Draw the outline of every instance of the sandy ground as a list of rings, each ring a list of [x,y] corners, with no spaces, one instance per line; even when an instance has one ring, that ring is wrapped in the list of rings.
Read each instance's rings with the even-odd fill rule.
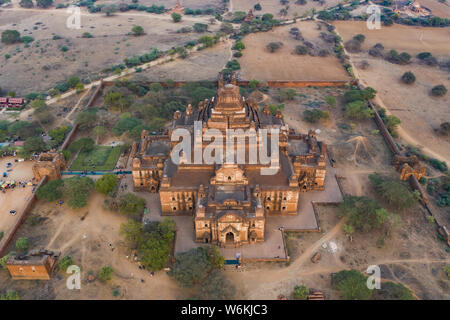
[[[324,48],[328,48],[331,53],[331,48],[323,40],[319,38],[320,32],[327,32],[324,26],[318,31],[318,22],[304,21],[293,24],[280,27],[268,32],[256,33],[247,35],[244,39],[245,49],[242,57],[238,59],[242,69],[240,72],[242,79],[249,80],[253,79],[262,80],[348,80],[348,76],[338,60],[335,56],[331,55],[327,57],[312,57],[308,55],[296,55],[292,53],[296,45],[301,45],[302,43],[296,40],[289,34],[289,30],[294,27],[298,27],[306,40],[312,42],[319,47]],[[283,42],[284,45],[274,53],[270,53],[265,46],[271,42]]]
[[[248,12],[249,9],[253,9],[254,5],[258,3],[261,5],[262,9],[261,11],[254,11],[254,15],[262,15],[266,13],[272,13],[277,18],[281,18],[279,14],[280,10],[287,7],[282,5],[279,0],[252,0],[248,1],[234,0],[230,0],[230,11],[241,11]],[[287,16],[283,17],[282,18],[291,18],[297,16],[301,16],[309,11],[314,8],[318,11],[323,10],[328,7],[335,6],[340,2],[337,0],[326,0],[324,5],[322,6],[316,1],[311,0],[307,0],[307,3],[305,5],[301,5],[295,4],[296,0],[292,0],[288,3],[289,7]]]
[[[196,9],[215,8],[219,8],[223,5],[221,0],[182,0],[180,2],[184,8]],[[176,5],[177,0],[140,0],[138,4],[143,5],[150,6],[154,4],[159,6],[163,5],[167,9],[171,8]],[[110,3],[119,4],[122,2],[118,0],[101,0],[96,2],[97,4]]]
[[[448,1],[446,3],[442,3],[437,0],[421,0],[420,3],[423,6],[431,10],[433,15],[444,18],[450,18],[450,5]]]
[[[18,212],[23,209],[25,202],[31,196],[33,187],[29,186],[23,188],[15,187],[17,188],[5,190],[6,193],[0,192],[0,231],[4,231],[4,238],[10,233],[12,227],[18,218],[17,214],[14,216],[9,213],[10,210],[15,210]],[[8,178],[0,178],[1,180],[10,181],[8,180],[21,181],[29,181],[33,178],[32,169],[32,161],[14,162],[17,157],[6,157],[4,158],[0,158],[0,169],[2,176],[6,169],[6,164],[11,161],[12,165],[12,171],[8,172]]]
[[[450,28],[430,28],[400,25],[396,24],[388,27],[384,26],[380,29],[368,30],[365,22],[351,21],[335,21],[334,24],[345,42],[357,34],[364,34],[366,38],[362,46],[362,50],[368,50],[377,43],[382,43],[386,50],[394,49],[400,52],[405,51],[411,55],[415,55],[421,52],[427,51],[431,52],[434,56],[449,56],[450,52],[450,43],[448,40],[450,37]]]
[[[227,62],[232,56],[231,48],[232,44],[231,41],[223,41],[211,48],[208,48],[197,52],[189,56],[185,59],[179,59],[175,62],[161,65],[147,70],[139,74],[146,77],[150,81],[163,81],[168,79],[184,81],[216,80],[219,72],[223,69]]]
[[[112,65],[122,63],[124,58],[149,52],[152,47],[156,47],[161,50],[167,50],[173,47],[184,45],[191,40],[197,40],[202,34],[192,33],[184,34],[175,32],[183,26],[191,26],[196,22],[208,23],[208,17],[188,17],[179,23],[173,23],[168,15],[152,15],[133,11],[108,17],[101,14],[89,14],[84,11],[81,20],[82,28],[78,30],[71,30],[66,27],[66,20],[68,15],[64,10],[32,11],[17,11],[5,10],[0,13],[0,31],[7,29],[17,29],[23,36],[28,35],[34,37],[35,41],[27,48],[22,45],[1,45],[0,50],[0,55],[10,54],[11,58],[0,61],[0,78],[3,90],[14,90],[19,94],[49,89],[58,82],[63,81],[68,77],[75,74],[82,78],[94,78],[95,74]],[[146,32],[145,36],[136,37],[127,35],[136,24],[142,26]],[[92,34],[94,38],[80,38],[85,31]],[[213,31],[218,28],[220,24],[210,25],[209,29]],[[69,50],[65,53],[59,49],[65,45]],[[55,34],[64,39],[52,40]]]
[[[412,59],[412,63],[403,66],[390,63],[378,58],[372,58],[366,53],[351,54],[352,61],[356,67],[356,72],[363,83],[376,89],[378,93],[374,101],[401,119],[402,123],[398,131],[405,143],[422,147],[424,152],[443,161],[450,162],[450,139],[435,135],[434,129],[438,128],[441,123],[450,119],[450,99],[449,95],[439,98],[432,97],[429,93],[432,87],[439,84],[444,84],[448,89],[450,85],[448,73],[435,67],[430,67],[418,64],[417,59]],[[429,51],[439,59],[448,59],[450,50],[449,42],[444,40],[450,36],[449,30],[438,28],[423,28],[407,27],[399,25],[394,26],[398,32],[389,32],[386,28],[369,32],[359,25],[355,28],[348,24],[337,21],[336,25],[345,42],[358,32],[366,32],[366,39],[364,43],[364,49],[371,47],[374,43],[381,42],[387,50],[393,48],[399,51],[406,51],[411,54],[425,51]],[[416,76],[416,82],[412,85],[406,85],[400,82],[400,78],[406,71],[412,71]],[[365,71],[357,67],[362,60],[368,61],[370,65]],[[416,41],[419,36],[424,41]]]
[[[126,222],[126,218],[117,213],[103,209],[102,205],[104,197],[96,193],[91,196],[87,207],[77,210],[72,210],[67,207],[40,201],[31,212],[44,220],[37,226],[23,225],[16,237],[28,236],[31,244],[31,249],[42,247],[62,251],[62,256],[69,255],[73,258],[74,264],[81,267],[82,282],[80,291],[74,290],[68,290],[65,283],[68,276],[62,272],[57,273],[50,281],[43,283],[24,281],[11,281],[6,272],[0,271],[0,282],[6,281],[5,286],[9,289],[16,289],[24,299],[113,299],[112,291],[117,288],[120,292],[119,299],[170,299],[183,298],[183,292],[167,275],[164,271],[157,272],[153,278],[148,271],[139,269],[137,263],[133,261],[131,253],[127,248],[119,234],[120,223]],[[92,272],[95,276],[104,265],[110,265],[114,270],[113,279],[106,284],[97,281],[91,282],[87,281],[88,274]],[[110,243],[114,246],[113,252],[109,245]]]

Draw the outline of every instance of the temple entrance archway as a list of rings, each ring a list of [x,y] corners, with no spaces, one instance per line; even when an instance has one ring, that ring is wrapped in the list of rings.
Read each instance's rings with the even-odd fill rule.
[[[226,244],[234,244],[234,234],[232,232],[228,232],[226,235]]]

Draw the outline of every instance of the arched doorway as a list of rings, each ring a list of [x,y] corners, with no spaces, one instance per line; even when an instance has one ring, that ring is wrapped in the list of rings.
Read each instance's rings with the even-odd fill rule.
[[[226,244],[233,244],[234,242],[234,234],[232,232],[228,232],[226,235]]]

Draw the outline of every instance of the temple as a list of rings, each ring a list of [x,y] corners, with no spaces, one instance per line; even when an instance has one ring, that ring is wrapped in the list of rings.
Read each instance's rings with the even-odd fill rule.
[[[316,139],[315,133],[311,131],[306,134],[295,134],[285,123],[279,110],[272,114],[267,105],[261,110],[254,101],[248,100],[241,96],[234,76],[228,81],[220,77],[216,96],[200,102],[196,108],[188,104],[185,112],[175,112],[172,124],[166,135],[151,135],[146,131],[142,132],[141,141],[132,145],[134,190],[138,191],[159,192],[161,203],[162,215],[190,215],[194,217],[195,241],[235,247],[264,241],[266,216],[291,216],[299,214],[299,193],[314,190],[323,190],[326,172],[326,145]],[[234,161],[193,162],[196,146],[202,154],[208,154],[214,159],[220,159],[217,149],[211,147],[213,140],[216,147],[221,145],[228,155],[228,141],[219,141],[209,136],[210,132],[221,133],[224,137],[233,128],[235,141],[245,141],[232,146]],[[193,152],[189,155],[181,151],[179,164],[174,164],[173,157],[179,151],[175,146],[180,142],[172,137],[177,129],[182,129],[192,134],[191,144]],[[260,146],[262,129],[268,130],[267,156],[278,154],[277,160],[269,163],[263,161],[259,152],[252,162],[251,151]],[[278,141],[277,145],[272,143],[272,134]],[[238,160],[240,150],[245,159]],[[262,170],[271,168],[273,172],[266,173]],[[256,140],[251,138],[250,132],[255,133]]]

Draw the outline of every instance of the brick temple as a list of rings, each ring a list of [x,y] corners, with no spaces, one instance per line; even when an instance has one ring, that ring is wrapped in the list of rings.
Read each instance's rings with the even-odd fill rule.
[[[299,193],[314,190],[323,190],[326,172],[326,144],[317,140],[314,131],[303,134],[295,134],[284,121],[280,110],[273,114],[267,106],[260,109],[256,103],[241,96],[234,76],[228,81],[220,77],[216,96],[201,102],[195,108],[188,104],[185,112],[176,111],[171,126],[166,135],[151,135],[146,131],[142,131],[140,143],[133,143],[132,152],[133,161],[132,170],[135,191],[159,192],[160,196],[162,215],[188,215],[193,216],[196,242],[213,243],[222,246],[238,246],[254,243],[264,242],[266,217],[271,216],[293,216],[299,214]],[[224,137],[227,129],[241,129],[243,133],[254,129],[257,133],[262,129],[278,129],[278,143],[279,159],[275,165],[277,173],[268,175],[263,173],[261,169],[273,165],[248,162],[197,164],[192,161],[182,161],[176,165],[172,160],[172,152],[178,141],[171,141],[173,132],[178,129],[187,129],[194,137],[191,142],[193,151],[196,137],[194,133],[194,123],[200,121],[202,134],[212,129],[222,132]],[[234,146],[236,155],[238,148],[244,148],[247,161],[249,157],[249,150],[252,142],[244,136],[244,144]],[[199,143],[202,152],[208,151],[210,140],[203,137]]]

